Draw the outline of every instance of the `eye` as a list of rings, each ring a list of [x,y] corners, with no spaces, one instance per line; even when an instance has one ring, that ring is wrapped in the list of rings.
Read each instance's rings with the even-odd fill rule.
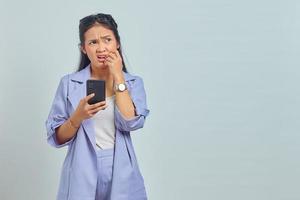
[[[110,42],[111,40],[111,38],[106,38],[105,40],[106,42]]]
[[[96,44],[98,42],[95,40],[93,40],[88,43],[89,45]]]

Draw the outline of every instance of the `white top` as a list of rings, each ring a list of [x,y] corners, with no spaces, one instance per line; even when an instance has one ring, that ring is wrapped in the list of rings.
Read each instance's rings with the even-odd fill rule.
[[[106,98],[106,103],[107,107],[103,110],[98,111],[91,119],[93,120],[95,133],[96,144],[99,148],[104,149],[113,148],[115,143],[115,131],[114,116],[115,96],[111,96]]]

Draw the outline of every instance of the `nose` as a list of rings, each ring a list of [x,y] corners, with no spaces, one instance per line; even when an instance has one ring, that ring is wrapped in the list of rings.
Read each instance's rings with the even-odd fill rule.
[[[98,52],[103,52],[107,49],[106,48],[104,43],[99,42],[96,50]]]

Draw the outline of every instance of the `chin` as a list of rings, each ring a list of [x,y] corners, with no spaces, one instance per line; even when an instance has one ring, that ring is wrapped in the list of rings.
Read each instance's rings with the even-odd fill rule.
[[[93,65],[92,63],[93,67],[94,66],[99,69],[106,69],[108,66],[103,63],[96,62],[98,63]]]

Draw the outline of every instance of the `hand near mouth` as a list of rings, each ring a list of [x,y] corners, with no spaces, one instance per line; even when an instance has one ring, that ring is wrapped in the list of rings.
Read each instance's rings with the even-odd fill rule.
[[[118,51],[118,50],[114,51],[109,51],[109,53],[106,58],[104,62],[109,68],[110,72],[114,77],[118,77],[123,75],[122,72],[122,59]]]

